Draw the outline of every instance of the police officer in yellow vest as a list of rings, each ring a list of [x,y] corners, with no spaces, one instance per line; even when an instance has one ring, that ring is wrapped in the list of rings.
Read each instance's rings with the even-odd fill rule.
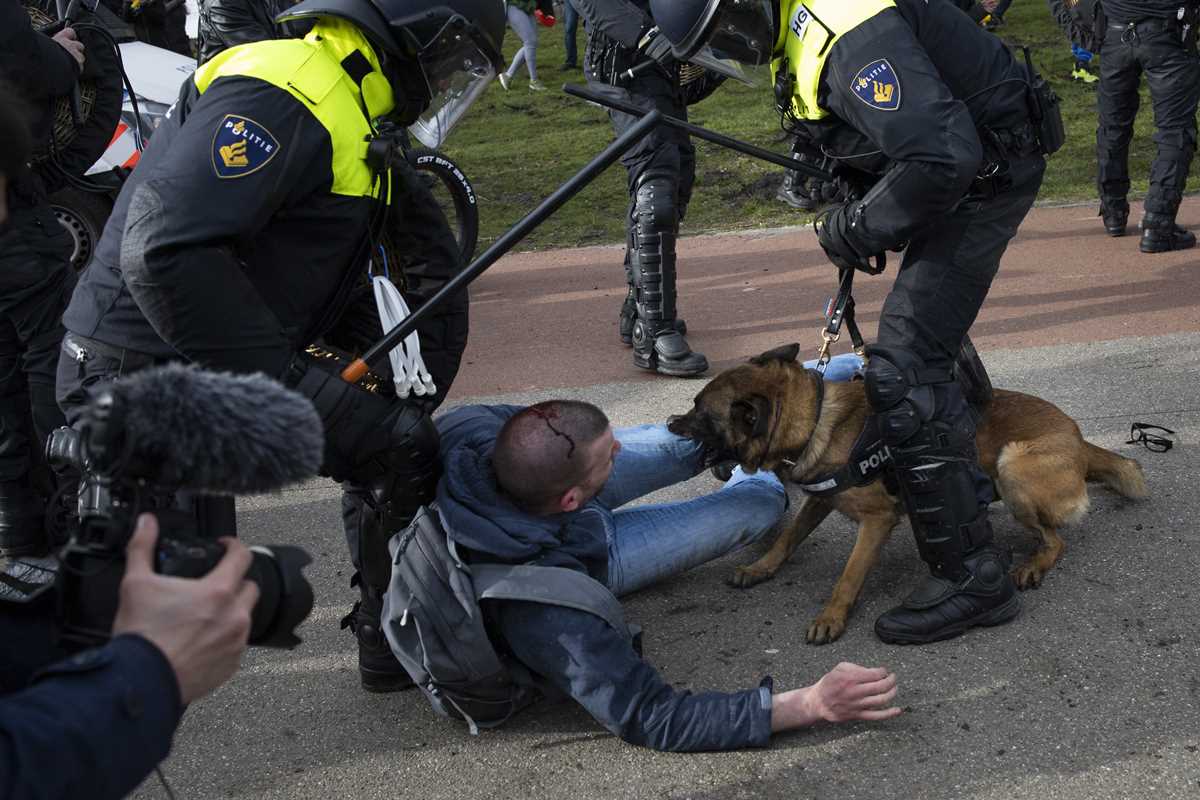
[[[883,307],[876,344],[869,348],[866,391],[892,455],[892,474],[905,503],[920,553],[932,572],[901,604],[876,620],[876,633],[888,643],[923,643],[956,636],[972,626],[1004,623],[1019,614],[1020,603],[1004,556],[993,543],[986,507],[993,498],[991,483],[977,466],[973,418],[952,373],[955,357],[984,300],[1003,252],[1037,195],[1045,165],[1039,131],[1032,125],[1030,75],[999,40],[983,31],[953,3],[938,0],[652,0],[652,14],[682,60],[707,43],[720,54],[750,64],[770,64],[784,124],[794,129],[848,126],[888,164],[866,194],[818,215],[818,240],[836,266],[873,272],[879,256],[889,250],[905,251],[895,283]]]
[[[369,149],[380,119],[445,135],[496,73],[505,23],[503,0],[307,0],[287,10],[286,19],[316,20],[306,38],[257,42],[225,50],[194,73],[121,192],[91,265],[81,278],[64,318],[67,330],[57,376],[58,399],[70,422],[76,420],[90,386],[151,364],[179,360],[237,372],[260,371],[286,381],[313,399],[326,427],[325,474],[345,483],[344,517],[363,600],[347,620],[359,639],[359,659],[364,687],[378,692],[402,688],[409,681],[378,630],[381,599],[390,571],[386,540],[432,492],[437,480],[437,436],[425,408],[346,385],[324,362],[303,356],[306,346],[331,336],[355,309],[369,258],[396,209],[387,200],[405,194]]]

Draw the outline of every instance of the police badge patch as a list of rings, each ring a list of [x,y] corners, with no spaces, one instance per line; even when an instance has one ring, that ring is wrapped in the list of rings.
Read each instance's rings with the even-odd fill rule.
[[[878,59],[862,67],[851,81],[851,89],[860,100],[872,108],[884,111],[894,111],[899,108],[901,100],[901,90],[898,78],[887,59]]]
[[[256,172],[267,164],[278,153],[279,145],[274,136],[261,125],[248,118],[233,114],[223,117],[213,138],[212,161],[215,174],[220,178],[237,178]]]

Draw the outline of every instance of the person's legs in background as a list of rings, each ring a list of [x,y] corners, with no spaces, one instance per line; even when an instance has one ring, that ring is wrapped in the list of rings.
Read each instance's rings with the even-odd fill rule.
[[[1150,183],[1144,205],[1145,211],[1140,249],[1146,254],[1191,248],[1197,243],[1195,235],[1177,225],[1175,219],[1188,176],[1197,141],[1197,106],[1200,99],[1200,65],[1194,45],[1181,43],[1173,29],[1141,33],[1140,58],[1146,77],[1154,110],[1156,155],[1150,170]]]
[[[563,0],[564,23],[564,38],[565,58],[562,70],[573,70],[578,68],[577,33],[579,15],[573,4],[572,0]]]
[[[507,89],[523,61],[530,75],[530,89],[536,91],[544,90],[545,86],[538,80],[536,60],[537,38],[536,24],[530,16],[523,11],[510,4],[507,9],[507,19],[510,27],[522,41],[522,46],[515,55],[509,69],[499,77],[502,85]]]
[[[1129,32],[1119,26],[1109,25],[1101,53],[1100,78],[1097,94],[1098,116],[1097,141],[1097,181],[1104,227],[1109,237],[1125,236],[1129,210],[1127,196],[1130,186],[1128,170],[1128,153],[1140,100],[1139,91],[1141,68],[1133,52]]]

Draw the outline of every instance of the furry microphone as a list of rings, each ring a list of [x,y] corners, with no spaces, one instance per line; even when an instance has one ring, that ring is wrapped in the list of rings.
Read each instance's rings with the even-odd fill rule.
[[[96,393],[79,425],[86,467],[98,473],[138,478],[159,486],[210,494],[240,494],[269,492],[316,475],[322,460],[324,442],[321,419],[308,399],[263,374],[243,375],[216,373],[189,366],[172,364],[141,371],[104,387]]]

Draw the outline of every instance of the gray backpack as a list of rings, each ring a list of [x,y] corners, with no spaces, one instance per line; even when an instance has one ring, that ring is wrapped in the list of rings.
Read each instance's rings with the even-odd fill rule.
[[[392,560],[391,582],[383,602],[383,628],[391,650],[440,715],[464,720],[474,735],[482,728],[496,727],[541,696],[557,692],[510,657],[499,654],[487,635],[480,600],[516,600],[568,607],[597,615],[634,644],[638,626],[626,625],[620,604],[606,586],[580,572],[566,568],[526,565],[464,564],[444,528],[435,506],[420,509],[412,523],[388,542]]]

